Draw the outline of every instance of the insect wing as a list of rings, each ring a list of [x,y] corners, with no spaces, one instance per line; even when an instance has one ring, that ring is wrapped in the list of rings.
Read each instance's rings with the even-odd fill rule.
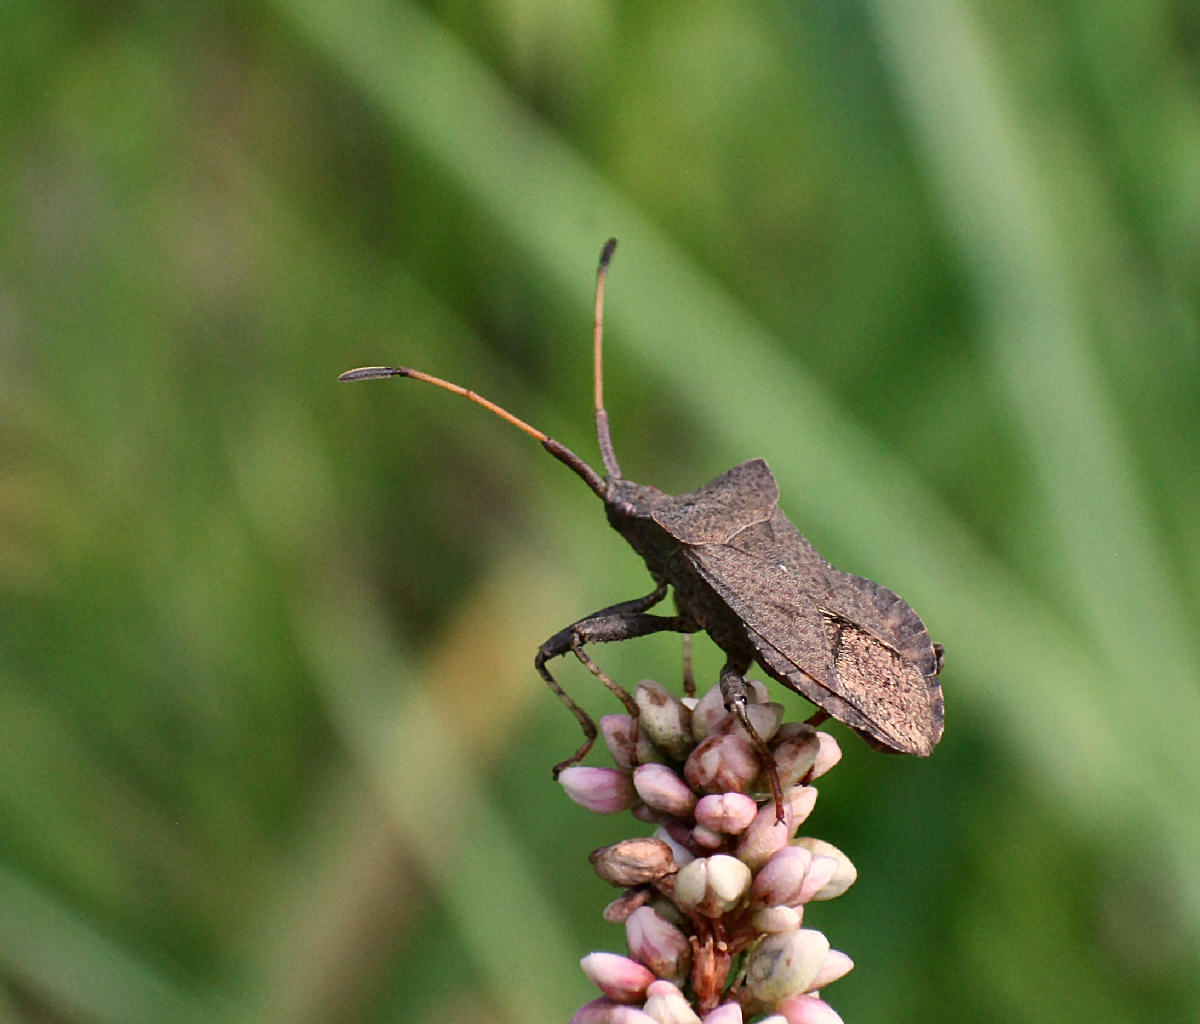
[[[689,548],[688,555],[699,574],[746,625],[747,635],[768,672],[832,715],[887,749],[927,756],[942,734],[942,700],[933,671],[936,658],[923,625],[909,606],[879,584],[838,572],[817,553],[780,511],[774,510],[769,521],[746,528],[724,544],[710,544]]]

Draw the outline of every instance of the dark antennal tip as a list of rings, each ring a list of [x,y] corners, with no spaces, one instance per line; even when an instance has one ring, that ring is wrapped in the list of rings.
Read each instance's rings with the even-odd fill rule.
[[[610,238],[605,244],[602,250],[599,263],[599,267],[602,271],[606,269],[611,260],[617,245],[617,238]]]
[[[389,367],[378,366],[374,367],[362,367],[349,370],[339,375],[338,380],[345,382],[383,378],[395,376],[407,376],[407,370],[403,367]]]

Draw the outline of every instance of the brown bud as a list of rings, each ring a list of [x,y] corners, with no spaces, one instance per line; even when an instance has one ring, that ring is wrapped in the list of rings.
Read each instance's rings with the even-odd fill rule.
[[[593,851],[589,858],[598,876],[612,885],[627,888],[651,882],[673,873],[677,870],[670,846],[661,840],[650,838],[640,838],[625,840]]]

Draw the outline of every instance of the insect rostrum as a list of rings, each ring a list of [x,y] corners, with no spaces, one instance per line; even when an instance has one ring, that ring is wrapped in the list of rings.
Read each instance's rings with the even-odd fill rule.
[[[431,383],[477,402],[539,440],[548,451],[571,468],[604,500],[608,521],[644,560],[656,586],[646,596],[611,606],[568,625],[542,644],[534,661],[538,672],[577,717],[586,735],[583,745],[554,772],[583,759],[597,737],[592,718],[561,689],[546,664],[571,651],[637,715],[632,698],[600,669],[584,649],[588,644],[628,639],[663,631],[706,632],[727,657],[719,678],[725,703],[757,742],[746,713],[746,673],[755,662],[772,677],[856,731],[879,750],[929,756],[943,731],[943,700],[938,679],[943,654],[911,606],[874,581],[837,571],[820,555],[778,508],[779,492],[774,476],[761,458],[742,463],[695,491],[675,497],[624,478],[615,457],[602,397],[601,353],[603,285],[616,240],[609,240],[602,253],[597,278],[594,337],[596,433],[606,472],[603,477],[565,446],[477,394],[445,380],[406,367],[366,367],[345,372],[342,381],[402,375]],[[673,590],[676,615],[650,613]],[[778,780],[771,778],[779,808]]]

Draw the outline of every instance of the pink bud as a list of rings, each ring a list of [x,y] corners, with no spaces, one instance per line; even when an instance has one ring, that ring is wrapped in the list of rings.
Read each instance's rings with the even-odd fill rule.
[[[747,792],[761,768],[754,747],[742,736],[734,733],[708,737],[696,747],[688,758],[684,770],[685,777],[693,789],[706,793]]]
[[[818,739],[820,746],[812,771],[812,779],[816,779],[826,773],[839,762],[842,756],[842,752],[835,737],[825,732],[818,732]]]
[[[570,1024],[658,1024],[656,1020],[635,1006],[614,1003],[608,999],[598,999],[580,1008],[571,1019]]]
[[[718,854],[707,858],[698,858],[681,869],[675,880],[674,901],[682,908],[712,918],[720,917],[736,905],[749,888],[751,881],[751,870],[744,862],[727,855]]]
[[[639,720],[642,728],[657,747],[665,752],[674,760],[679,761],[685,758],[695,743],[691,733],[691,711],[662,684],[649,680],[639,683],[634,696],[639,710]]]
[[[701,1024],[699,1017],[678,988],[669,981],[656,981],[649,988],[644,1008],[645,1013],[660,1024]]]
[[[559,775],[559,780],[569,797],[580,806],[597,813],[612,814],[627,810],[638,801],[632,780],[625,773],[613,768],[582,766],[574,766],[564,769]]]
[[[691,838],[699,846],[707,850],[718,850],[725,842],[725,836],[701,825],[697,825],[692,829]]]
[[[752,798],[742,793],[708,794],[700,799],[695,808],[695,818],[698,823],[715,832],[730,834],[738,834],[744,831],[754,819],[758,811],[758,806]]]
[[[826,1003],[817,997],[805,995],[798,995],[779,1002],[775,1007],[789,1024],[843,1024],[842,1018]]]
[[[839,867],[837,859],[829,857],[819,856],[814,857],[799,894],[798,898],[801,903],[807,903],[815,899],[817,895],[831,882]]]
[[[605,995],[616,1002],[628,1004],[640,1001],[655,978],[651,971],[641,964],[629,958],[608,952],[593,952],[580,960],[584,973]]]
[[[774,853],[755,877],[752,888],[752,902],[754,906],[769,907],[781,906],[798,907],[802,904],[801,893],[813,859],[810,851],[806,848],[787,846]]]
[[[736,849],[737,856],[753,870],[758,870],[778,851],[787,845],[789,838],[789,811],[785,800],[785,818],[783,822],[777,822],[774,801],[768,801],[759,810],[753,822],[741,835]]]
[[[746,705],[746,711],[747,717],[756,734],[765,742],[772,740],[782,723],[785,710],[781,704],[774,702],[765,703],[750,703]],[[744,726],[739,722],[736,727],[739,735],[745,735]]]
[[[632,717],[627,714],[611,714],[601,717],[599,724],[601,735],[618,768],[632,770],[635,764],[637,741]]]
[[[703,1018],[702,1024],[743,1024],[743,1015],[740,1005],[735,1002],[723,1004],[712,1011]]]
[[[600,998],[592,1001],[579,1008],[570,1019],[570,1024],[611,1024],[612,1018],[612,1011],[619,1005],[606,998]]]
[[[725,730],[730,716],[724,707],[723,698],[719,686],[715,686],[702,695],[692,712],[692,729],[693,737],[698,743]]]
[[[691,965],[692,955],[690,943],[682,931],[662,918],[650,906],[643,906],[634,911],[626,921],[626,938],[631,957],[644,965],[658,977],[677,982],[683,982]]]
[[[847,856],[833,845],[818,839],[805,837],[796,840],[796,846],[809,849],[815,858],[826,857],[835,859],[839,866],[828,882],[811,896],[811,900],[829,900],[841,895],[853,884],[857,877],[857,870]]]
[[[637,794],[648,806],[661,813],[674,817],[689,817],[697,801],[696,795],[676,773],[662,764],[644,764],[634,770],[632,784]]]
[[[793,909],[787,906],[772,906],[756,911],[751,920],[751,926],[756,931],[766,933],[780,933],[793,931],[801,927],[803,917],[802,908]]]
[[[781,729],[772,746],[772,752],[781,785],[786,788],[800,784],[814,766],[820,747],[816,729],[803,723],[790,723]]]
[[[746,986],[751,995],[767,1004],[774,1004],[781,1000],[808,990],[829,953],[829,943],[821,932],[809,929],[800,929],[795,931],[769,935],[748,955],[746,962]]]
[[[819,990],[836,981],[847,974],[854,966],[852,959],[843,952],[831,949],[817,975],[810,986],[810,990]]]

